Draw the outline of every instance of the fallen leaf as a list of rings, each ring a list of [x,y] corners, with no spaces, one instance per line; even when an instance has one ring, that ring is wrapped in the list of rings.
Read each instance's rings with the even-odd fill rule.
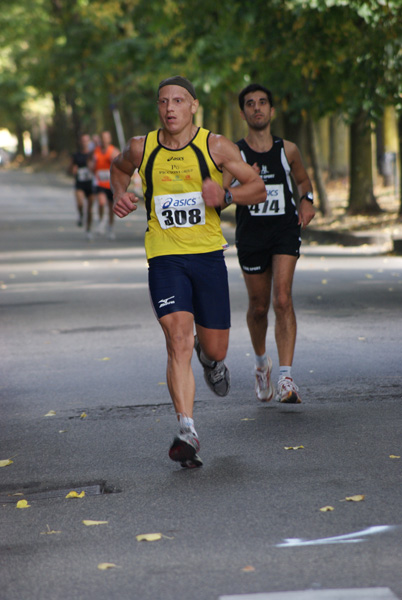
[[[304,449],[304,446],[302,445],[298,445],[300,446],[289,446],[283,448],[286,450],[293,450]]]
[[[248,565],[243,568],[242,567],[242,572],[255,572],[255,568],[253,566],[249,565]]]
[[[50,528],[48,524],[47,527],[47,531],[42,532],[39,534],[44,535],[58,534],[63,533],[60,531],[50,530]]]
[[[66,430],[59,430],[59,432],[60,434],[65,433],[68,431]]]
[[[98,565],[98,569],[101,570],[107,570],[113,568],[120,568],[116,565],[117,564],[104,562],[105,563],[99,563]]]
[[[400,459],[401,457],[397,455],[390,455],[389,458],[394,459]],[[1,464],[0,466],[2,466]]]
[[[167,385],[166,382],[157,382],[159,383],[157,384],[162,386],[163,385]]]
[[[57,413],[53,410],[51,410],[46,414],[43,416],[48,417],[49,417],[57,415],[55,414]]]
[[[324,285],[325,285],[329,282],[325,279],[323,279],[321,283]]]
[[[83,419],[87,417],[87,414],[84,412],[82,412],[80,416],[81,419]]]
[[[345,498],[346,501],[359,502],[364,500],[365,499],[365,495],[353,495],[355,496],[350,496]]]
[[[65,498],[67,499],[72,498],[83,498],[85,495],[85,491],[83,491],[80,493],[79,493],[75,491],[70,491],[66,496]]]
[[[368,279],[372,279],[373,277],[374,276],[370,274],[366,274],[365,277]]]
[[[334,509],[334,507],[330,506],[325,506],[319,509],[322,512],[326,512],[333,511]]]
[[[30,507],[27,500],[24,499],[17,502],[16,507],[16,508],[21,509],[27,508]]]
[[[141,534],[136,536],[137,541],[146,541],[150,542],[155,541],[162,539],[162,534],[160,533],[152,533],[148,534]]]
[[[13,461],[9,459],[4,459],[6,460],[0,460],[0,468],[3,467],[9,466],[9,465],[13,464]]]
[[[241,421],[253,421],[256,419],[254,418],[242,418]]]
[[[108,521],[103,521],[87,520],[83,520],[82,523],[87,526],[93,526],[97,525],[108,524]]]

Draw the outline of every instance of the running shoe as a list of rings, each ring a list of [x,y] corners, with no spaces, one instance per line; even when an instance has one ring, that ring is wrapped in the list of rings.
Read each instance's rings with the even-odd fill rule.
[[[204,379],[211,390],[217,395],[222,397],[228,395],[230,388],[230,372],[223,361],[215,361],[214,366],[209,366],[203,363],[201,356],[201,349],[197,335],[195,336],[194,345],[198,358],[204,370]]]
[[[255,370],[255,390],[257,399],[263,402],[269,402],[273,397],[275,393],[275,387],[273,383],[271,378],[272,364],[272,360],[268,356],[268,364],[267,369],[263,370],[256,367]]]
[[[195,434],[190,431],[181,431],[178,436],[175,437],[169,451],[169,455],[170,459],[176,462],[179,462],[183,468],[196,468],[202,466],[203,462],[197,454],[200,447],[199,441]]]
[[[276,400],[279,402],[292,404],[301,403],[301,398],[299,395],[299,389],[294,382],[292,378],[288,377],[283,377],[279,379],[278,384],[276,396]]]

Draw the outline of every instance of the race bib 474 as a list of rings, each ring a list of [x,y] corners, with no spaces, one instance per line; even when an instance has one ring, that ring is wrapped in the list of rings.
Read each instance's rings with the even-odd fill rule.
[[[283,184],[273,184],[269,185],[266,185],[267,196],[264,203],[257,204],[248,206],[249,210],[251,216],[276,216],[285,214],[285,201]]]

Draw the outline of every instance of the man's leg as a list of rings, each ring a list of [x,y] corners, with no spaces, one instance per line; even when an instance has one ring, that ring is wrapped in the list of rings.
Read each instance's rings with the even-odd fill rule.
[[[268,402],[273,398],[275,391],[274,385],[271,380],[272,360],[266,353],[266,338],[268,326],[268,314],[270,303],[272,279],[272,267],[268,266],[266,270],[262,273],[250,274],[243,272],[244,279],[248,293],[249,303],[247,314],[247,322],[250,334],[251,341],[254,349],[256,362],[255,371],[255,390],[257,398],[261,401]]]
[[[275,335],[280,365],[292,365],[296,340],[296,320],[292,298],[292,287],[297,258],[289,255],[274,255],[272,260],[273,280],[273,306],[276,318],[275,329]]]
[[[291,374],[291,369],[293,361],[296,339],[297,328],[295,315],[292,298],[292,288],[294,273],[297,261],[296,257],[288,255],[274,255],[272,264],[273,266],[273,306],[276,318],[275,327],[275,336],[278,353],[280,370],[278,383],[277,400],[286,403],[297,403],[301,402],[297,387],[294,383]]]
[[[261,356],[265,354],[266,350],[266,337],[268,325],[268,312],[270,304],[272,275],[271,267],[268,267],[265,272],[256,274],[250,274],[243,272],[243,275],[248,294],[249,302],[247,314],[247,324],[249,329],[251,341],[256,355]]]
[[[165,336],[168,357],[167,362],[167,381],[168,387],[177,415],[182,415],[192,418],[195,392],[195,385],[191,362],[194,345],[194,336],[193,331],[194,323],[193,314],[183,311],[179,311],[165,315],[159,320]]]
[[[183,311],[179,311],[162,316],[160,321],[165,337],[168,357],[167,362],[167,379],[168,387],[175,409],[179,423],[180,432],[174,439],[169,451],[169,456],[173,461],[180,462],[181,466],[188,468],[194,468],[202,466],[202,462],[197,453],[200,447],[197,433],[194,427],[193,412],[195,389],[194,377],[191,365],[194,343],[193,326],[193,314]]]
[[[82,189],[75,189],[75,194],[76,204],[78,215],[78,219],[77,224],[78,226],[82,226],[83,222],[83,217],[84,203],[85,195]]]
[[[195,336],[194,345],[198,358],[204,370],[204,377],[207,384],[212,391],[217,395],[222,397],[228,395],[230,388],[230,374],[228,369],[224,362],[227,352],[229,337],[229,329],[209,329],[196,324],[197,335]]]

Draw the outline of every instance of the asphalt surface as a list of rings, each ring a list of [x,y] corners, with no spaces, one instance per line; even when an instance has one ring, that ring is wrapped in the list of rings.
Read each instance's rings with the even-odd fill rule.
[[[166,453],[177,426],[166,388],[164,339],[149,304],[145,255],[142,244],[145,222],[144,209],[116,224],[116,241],[98,237],[90,244],[76,225],[71,183],[56,176],[0,171],[1,215],[0,235],[1,385],[0,460],[14,461],[0,470],[0,600],[117,599],[154,600],[216,600],[236,597],[249,600],[402,599],[402,407],[401,340],[402,258],[386,254],[378,247],[305,246],[295,276],[294,298],[298,321],[298,339],[293,373],[304,402],[296,407],[257,403],[253,388],[253,358],[245,321],[246,295],[233,247],[233,228],[229,222],[222,226],[231,246],[227,253],[232,309],[232,329],[227,361],[232,375],[232,390],[227,398],[215,398],[206,386],[196,356],[193,363],[197,388],[195,415],[204,467],[187,472],[170,461]],[[157,541],[136,541],[137,534],[161,533]],[[86,492],[83,498],[65,499],[69,491]],[[272,329],[268,341],[277,374]],[[108,522],[88,527],[82,523],[87,519]],[[20,499],[26,499],[30,507],[17,509]],[[103,562],[115,566],[100,571]]]

